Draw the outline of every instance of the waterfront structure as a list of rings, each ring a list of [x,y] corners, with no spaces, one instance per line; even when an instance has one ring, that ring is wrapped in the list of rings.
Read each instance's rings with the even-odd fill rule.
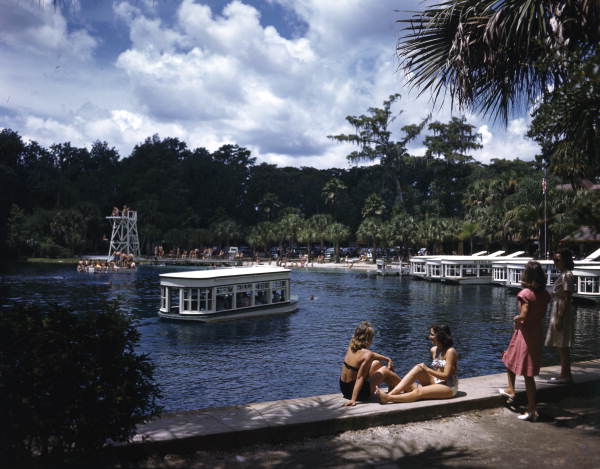
[[[525,253],[520,251],[504,256],[503,255],[505,251],[497,251],[489,254],[485,251],[481,251],[470,256],[452,255],[428,256],[415,256],[410,259],[411,275],[416,278],[423,278],[432,281],[439,281],[451,283],[484,284],[492,282],[493,278],[492,273],[492,262],[500,260],[512,260]]]
[[[431,277],[430,272],[432,268],[428,266],[438,265],[437,261],[443,257],[446,258],[461,257],[463,256],[450,255],[446,256],[442,255],[426,255],[422,256],[414,256],[409,259],[409,273],[413,278],[420,279],[430,279]],[[471,255],[474,257],[482,256],[488,253],[485,251],[481,251]]]
[[[166,319],[190,321],[213,322],[234,319],[294,312],[298,307],[298,298],[290,295],[290,270],[281,267],[253,266],[168,273],[160,275],[160,287],[161,295],[159,317]]]
[[[140,257],[140,248],[137,227],[137,211],[133,210],[125,209],[122,211],[114,210],[111,216],[106,217],[112,224],[112,230],[109,248],[108,259],[110,260],[115,253],[132,255],[136,257]]]
[[[503,257],[504,251],[498,251],[488,255],[476,256],[466,256],[443,258],[441,261],[441,280],[448,283],[475,284],[486,284],[492,282],[492,263],[500,259],[507,260],[516,258],[524,253],[524,251],[518,251]]]
[[[575,267],[572,272],[576,279],[577,290],[574,294],[575,297],[583,298],[600,301],[600,265],[584,265]]]

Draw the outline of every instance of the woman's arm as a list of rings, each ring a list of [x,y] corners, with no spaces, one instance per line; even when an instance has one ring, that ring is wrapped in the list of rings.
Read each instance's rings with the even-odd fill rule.
[[[456,371],[457,363],[457,359],[458,359],[456,350],[452,347],[446,351],[445,357],[446,364],[443,370],[435,370],[431,368],[424,364],[420,365],[422,369],[430,375],[437,378],[445,380],[454,375]]]
[[[514,317],[513,319],[516,325],[523,324],[521,323],[525,322],[529,311],[529,304],[523,301],[519,301],[519,314]]]

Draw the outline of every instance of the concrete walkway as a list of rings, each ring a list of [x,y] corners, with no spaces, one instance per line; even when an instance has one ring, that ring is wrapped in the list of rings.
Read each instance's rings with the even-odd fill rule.
[[[498,388],[506,386],[506,375],[502,373],[459,380],[459,395],[453,399],[423,401],[407,404],[395,404],[381,405],[375,402],[360,404],[355,407],[342,407],[344,400],[339,393],[326,395],[229,407],[165,414],[160,418],[142,426],[127,450],[134,452],[172,452],[204,449],[229,448],[258,443],[287,441],[377,426],[413,422],[448,416],[468,411],[500,407],[506,402],[497,392]],[[545,379],[558,374],[558,366],[543,368],[537,382],[539,399],[556,400],[573,393],[585,394],[598,393],[600,389],[600,359],[574,364],[572,368],[575,384],[570,386],[546,384]],[[518,400],[525,402],[523,379],[517,378]]]

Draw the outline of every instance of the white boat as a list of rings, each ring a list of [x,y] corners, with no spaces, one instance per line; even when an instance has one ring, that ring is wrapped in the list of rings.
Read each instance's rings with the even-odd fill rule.
[[[410,257],[409,262],[409,272],[410,276],[417,279],[438,280],[442,279],[441,264],[441,259],[460,258],[465,256],[451,255],[425,255],[423,256],[419,255]],[[472,255],[472,257],[478,257],[487,254],[487,251],[481,251]]]
[[[439,259],[427,261],[429,277],[433,280],[440,280],[447,283],[472,284],[484,284],[491,283],[493,278],[492,273],[492,263],[500,259],[507,260],[511,260],[524,253],[523,251],[516,252],[503,257],[504,251],[497,251],[490,254],[480,253],[470,256],[440,256]]]
[[[594,279],[596,269],[600,269],[600,263],[597,259],[600,255],[600,249],[580,260],[574,260],[574,266],[573,273],[579,284],[579,275],[583,276],[590,285],[593,285]],[[529,259],[521,258],[506,263],[506,281],[503,285],[514,288],[522,288],[521,281],[521,275]],[[560,273],[555,267],[553,260],[537,260],[545,271],[547,276],[547,286],[551,286]],[[579,295],[579,292],[576,296],[591,298],[595,295],[582,285],[583,290],[583,294]],[[589,274],[584,274],[581,272],[588,272]]]
[[[600,301],[600,265],[581,265],[574,268],[572,272],[576,279],[577,290],[574,295],[575,297],[584,298],[597,301]]]
[[[282,267],[254,266],[192,271],[160,274],[161,301],[158,316],[164,319],[209,322],[294,312],[298,307],[298,298],[290,294],[290,270]]]

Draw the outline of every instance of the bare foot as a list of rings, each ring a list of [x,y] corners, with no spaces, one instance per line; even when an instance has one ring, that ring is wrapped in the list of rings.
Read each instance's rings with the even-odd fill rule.
[[[392,401],[388,393],[384,392],[385,391],[378,390],[376,393],[377,396],[380,403],[383,404],[387,403],[392,402]]]

